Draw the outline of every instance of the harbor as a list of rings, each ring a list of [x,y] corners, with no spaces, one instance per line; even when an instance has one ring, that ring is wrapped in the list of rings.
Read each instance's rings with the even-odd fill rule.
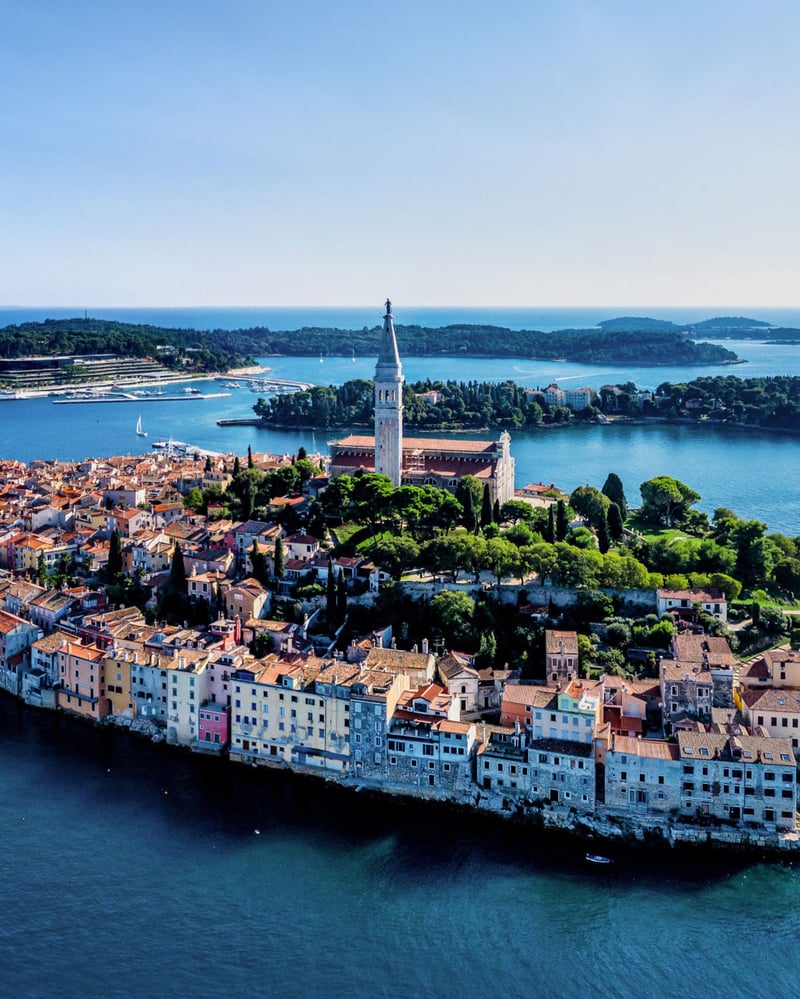
[[[139,403],[158,402],[194,401],[216,399],[229,397],[231,392],[220,392],[204,393],[197,389],[189,388],[183,390],[182,394],[170,394],[134,392],[124,392],[94,393],[80,394],[60,399],[51,399],[52,403],[56,405],[64,405],[135,402]]]

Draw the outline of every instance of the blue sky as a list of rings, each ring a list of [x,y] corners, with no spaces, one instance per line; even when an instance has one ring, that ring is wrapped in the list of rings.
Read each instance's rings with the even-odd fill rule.
[[[578,0],[511,2],[273,2],[269,0],[138,0],[125,5],[81,0],[4,0],[0,14],[0,305],[355,305],[391,296],[404,303],[460,305],[798,305],[800,80],[796,63],[800,8],[796,0],[629,2]]]

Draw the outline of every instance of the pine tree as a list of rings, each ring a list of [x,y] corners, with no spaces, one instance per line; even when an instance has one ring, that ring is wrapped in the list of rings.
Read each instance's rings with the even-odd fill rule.
[[[285,563],[283,546],[281,538],[279,537],[275,541],[274,556],[274,575],[276,579],[280,579],[283,577],[285,569]]]
[[[45,555],[43,550],[39,555],[37,563],[37,570],[36,577],[37,581],[40,586],[45,586],[48,580],[48,576]]]
[[[565,502],[560,499],[557,503],[555,529],[556,541],[564,541],[569,527],[569,522]]]
[[[123,572],[123,556],[121,536],[119,531],[116,527],[111,534],[107,567],[108,579],[113,582]]]
[[[550,503],[548,510],[548,521],[545,532],[544,539],[548,543],[553,544],[555,540],[555,528],[554,505]]]
[[[599,551],[603,554],[607,553],[611,544],[609,525],[605,515],[598,521],[597,532],[597,540]]]
[[[480,525],[482,529],[492,523],[492,505],[490,491],[488,483],[484,483],[482,502],[480,517]]]
[[[301,446],[298,450],[297,455],[297,461],[304,459],[308,457],[307,451],[306,451],[305,447]]]

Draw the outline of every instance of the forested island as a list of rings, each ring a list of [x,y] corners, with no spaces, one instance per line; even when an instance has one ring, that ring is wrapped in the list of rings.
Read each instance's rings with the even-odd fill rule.
[[[0,330],[0,358],[113,352],[122,356],[157,358],[174,366],[189,365],[200,371],[223,371],[259,356],[274,355],[314,356],[318,354],[373,356],[377,351],[379,327],[356,330],[310,327],[289,331],[272,331],[266,327],[235,330],[208,330],[180,329],[79,317],[7,326]],[[632,365],[737,363],[737,354],[718,345],[699,342],[673,324],[654,320],[624,318],[601,324],[600,328],[555,331],[517,330],[491,325],[452,324],[443,327],[395,326],[406,355],[488,356],[561,359],[590,364],[617,363]]]
[[[597,393],[591,391],[591,401],[581,409],[547,403],[545,390],[527,389],[510,380],[498,383],[427,380],[406,384],[404,391],[404,422],[408,428],[461,430],[491,427],[530,428],[576,421],[602,421],[610,415],[645,418],[710,420],[714,422],[790,430],[800,430],[800,376],[783,376],[742,379],[735,376],[704,376],[682,384],[662,383],[655,392],[640,391],[633,382],[602,387]],[[307,391],[258,400],[253,409],[257,416],[269,426],[292,429],[371,425],[374,415],[374,391],[372,381],[357,378],[340,386],[317,386]]]

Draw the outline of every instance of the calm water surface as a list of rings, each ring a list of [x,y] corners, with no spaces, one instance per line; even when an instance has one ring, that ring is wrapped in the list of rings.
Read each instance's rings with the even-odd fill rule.
[[[585,483],[600,486],[612,469],[622,477],[630,502],[638,502],[638,484],[655,475],[668,474],[681,479],[702,494],[700,508],[711,514],[717,506],[729,506],[742,516],[765,519],[772,529],[800,536],[800,437],[706,426],[649,424],[642,426],[571,427],[512,433],[518,485],[534,481],[553,482],[568,490]],[[94,455],[139,453],[155,440],[177,439],[216,451],[245,453],[249,444],[257,451],[295,452],[301,444],[311,451],[326,450],[328,439],[345,434],[343,429],[315,432],[287,432],[246,427],[218,428],[217,418],[251,417],[256,396],[246,389],[237,389],[227,398],[199,401],[107,404],[55,405],[47,398],[0,404],[0,453],[3,457],[76,459]],[[450,377],[460,380],[512,378],[526,386],[545,385],[555,377],[562,383],[594,386],[630,378],[647,387],[704,374],[727,373],[800,374],[800,347],[741,345],[754,351],[751,365],[695,369],[643,368],[594,369],[588,366],[508,359],[404,358],[404,368],[407,379]],[[330,385],[356,377],[370,378],[374,371],[374,359],[277,357],[261,359],[272,367],[274,376]],[[139,413],[150,436],[145,443],[134,434]],[[209,382],[209,389],[220,390],[218,383]]]
[[[9,996],[209,996],[328,997],[508,995],[543,996],[657,996],[680,967],[679,996],[794,995],[800,968],[800,885],[796,871],[787,867],[695,861],[690,867],[620,855],[611,871],[588,870],[577,847],[493,826],[470,832],[463,821],[433,812],[411,815],[358,797],[343,797],[305,783],[194,758],[20,708],[2,696],[0,703],[0,810],[4,839],[0,857],[2,993]]]

